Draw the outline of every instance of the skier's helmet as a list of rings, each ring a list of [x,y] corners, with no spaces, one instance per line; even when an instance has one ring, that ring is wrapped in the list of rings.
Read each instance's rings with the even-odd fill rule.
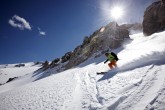
[[[110,53],[105,53],[105,56],[108,56],[109,54]]]

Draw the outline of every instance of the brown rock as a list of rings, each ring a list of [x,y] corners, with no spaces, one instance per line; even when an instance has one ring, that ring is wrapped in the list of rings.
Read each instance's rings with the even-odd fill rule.
[[[159,1],[152,4],[147,8],[144,14],[143,25],[143,32],[145,36],[148,36],[156,32],[157,32],[161,31],[165,29],[165,0],[161,0],[163,1]]]

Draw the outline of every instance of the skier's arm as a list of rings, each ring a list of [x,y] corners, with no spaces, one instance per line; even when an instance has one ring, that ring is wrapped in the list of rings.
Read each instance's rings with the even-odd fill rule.
[[[107,59],[104,63],[104,64],[110,60]]]

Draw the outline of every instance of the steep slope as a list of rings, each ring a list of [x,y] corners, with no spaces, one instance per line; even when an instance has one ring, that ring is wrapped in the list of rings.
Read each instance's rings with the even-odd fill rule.
[[[96,58],[94,57],[89,58],[89,59],[76,67],[51,76],[28,84],[23,86],[6,92],[0,93],[0,110],[17,110],[21,109],[40,110],[101,110],[153,110],[161,110],[165,109],[164,102],[165,104],[165,96],[164,92],[165,88],[165,42],[165,32],[154,34],[148,37],[144,37],[142,33],[131,36],[131,40],[128,39],[122,47],[112,51],[118,53],[119,59],[118,64],[118,68],[109,71],[107,64],[102,63],[105,59],[104,55]],[[102,71],[107,71],[106,75],[96,75],[96,72],[100,72]],[[51,73],[55,70],[46,70],[47,73]]]

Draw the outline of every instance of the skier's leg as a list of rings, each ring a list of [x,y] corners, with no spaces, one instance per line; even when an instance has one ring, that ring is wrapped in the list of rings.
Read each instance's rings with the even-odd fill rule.
[[[109,69],[113,69],[113,63],[112,62],[107,65],[111,68]]]
[[[113,64],[116,68],[117,66],[116,62],[117,63],[118,62],[114,61],[113,60]]]

